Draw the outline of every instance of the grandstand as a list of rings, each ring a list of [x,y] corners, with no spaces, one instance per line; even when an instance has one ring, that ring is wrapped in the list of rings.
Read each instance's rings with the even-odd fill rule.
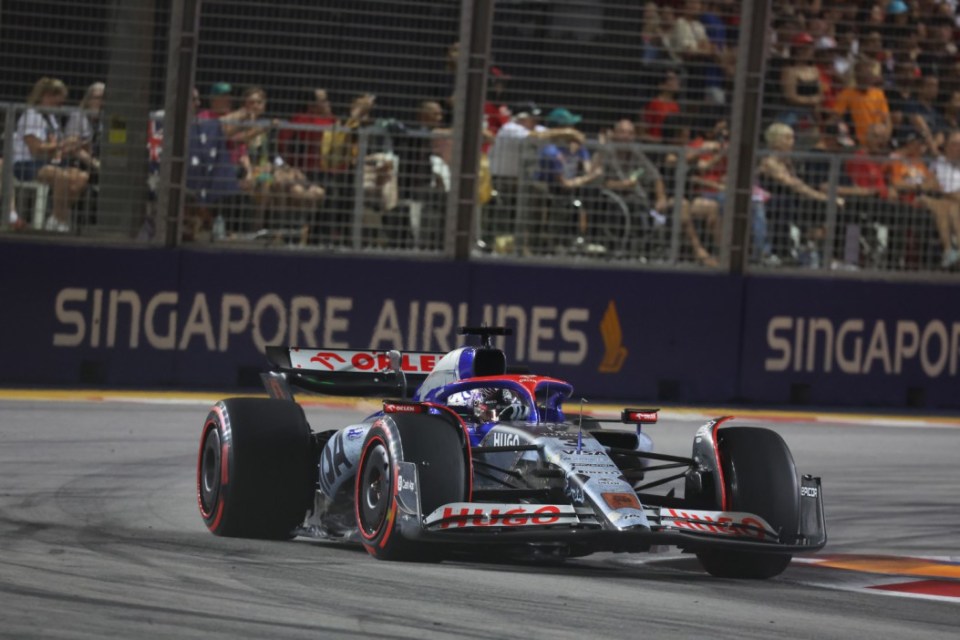
[[[210,243],[342,253],[451,256],[456,221],[450,195],[456,177],[458,136],[468,135],[453,114],[464,93],[456,74],[467,53],[461,50],[461,2],[206,0],[200,4],[193,74],[196,95],[171,97],[168,70],[172,13],[195,3],[143,2],[135,7],[107,0],[14,0],[0,4],[1,106],[3,113],[3,233],[162,244]],[[587,261],[633,268],[657,267],[726,268],[729,139],[739,123],[733,113],[743,6],[732,0],[563,0],[501,0],[494,3],[477,205],[470,226],[474,259]],[[829,3],[775,1],[771,7],[757,160],[746,241],[751,269],[940,273],[960,267],[960,115],[957,3],[933,0]],[[194,101],[186,147],[183,208],[162,176],[166,108]],[[60,78],[70,90],[64,102],[28,104],[28,95],[41,77]],[[91,124],[83,140],[47,150],[28,148],[27,137],[45,144],[70,138],[67,122],[80,108]],[[53,162],[86,175],[83,184],[30,174],[26,162]],[[180,213],[175,234],[158,233],[167,196]],[[102,111],[79,106],[87,88],[106,82]],[[39,135],[25,124],[42,116],[51,124]]]

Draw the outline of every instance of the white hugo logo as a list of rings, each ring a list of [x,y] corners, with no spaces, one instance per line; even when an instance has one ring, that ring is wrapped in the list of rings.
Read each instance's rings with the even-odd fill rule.
[[[520,442],[519,435],[499,432],[493,432],[493,446],[519,446]]]
[[[912,320],[900,320],[889,322],[878,320],[870,324],[859,318],[848,319],[836,325],[829,318],[796,318],[789,316],[773,316],[767,324],[766,343],[770,355],[764,359],[764,370],[772,372],[792,371],[817,373],[822,372],[829,373],[836,367],[840,372],[853,375],[877,373],[900,375],[909,361],[919,361],[920,368],[927,377],[934,378],[944,375],[957,376],[960,353],[960,322],[946,322],[936,319],[921,325]]]

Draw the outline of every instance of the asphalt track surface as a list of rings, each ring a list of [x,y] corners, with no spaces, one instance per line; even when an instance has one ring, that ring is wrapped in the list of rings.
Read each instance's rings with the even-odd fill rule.
[[[601,554],[556,565],[463,561],[428,564],[379,562],[360,550],[311,541],[272,542],[214,537],[202,525],[196,504],[195,477],[200,425],[206,414],[206,399],[140,401],[131,397],[78,401],[75,396],[0,394],[0,637],[8,638],[423,638],[446,637],[479,638],[956,638],[960,614],[960,464],[960,421],[943,418],[920,422],[849,417],[840,420],[779,414],[765,418],[788,441],[801,472],[823,476],[830,544],[822,553],[794,562],[781,577],[762,582],[715,579],[701,572],[695,560],[676,554]],[[650,429],[660,451],[686,455],[701,416],[674,411]],[[306,411],[314,429],[332,428],[361,415],[369,406],[311,405]],[[755,414],[737,423],[757,424]]]

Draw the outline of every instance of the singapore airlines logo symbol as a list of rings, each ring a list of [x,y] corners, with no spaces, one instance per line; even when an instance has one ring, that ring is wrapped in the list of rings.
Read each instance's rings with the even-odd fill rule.
[[[605,352],[598,369],[602,373],[617,373],[621,370],[629,351],[623,344],[623,336],[619,318],[616,310],[615,303],[611,300],[600,323],[600,331],[604,344]]]

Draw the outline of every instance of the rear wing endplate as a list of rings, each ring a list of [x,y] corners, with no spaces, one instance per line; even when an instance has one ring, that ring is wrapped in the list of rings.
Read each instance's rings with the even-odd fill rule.
[[[289,347],[266,347],[266,356],[274,370],[261,376],[271,397],[292,400],[292,387],[315,393],[330,395],[411,397],[444,354],[432,352],[410,352],[366,350],[328,349]]]

